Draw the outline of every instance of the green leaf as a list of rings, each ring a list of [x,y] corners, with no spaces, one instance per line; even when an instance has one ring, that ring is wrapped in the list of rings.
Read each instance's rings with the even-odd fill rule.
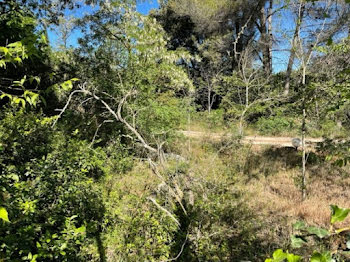
[[[61,84],[62,89],[65,91],[70,91],[73,87],[72,81],[69,80],[64,82]]]
[[[273,254],[273,258],[266,259],[265,262],[282,262],[286,260],[286,258],[288,262],[297,262],[301,260],[301,257],[297,255],[286,253],[281,249],[277,249]]]
[[[323,238],[329,235],[330,233],[329,234],[328,230],[322,228],[316,227],[308,227],[307,230],[310,234],[313,234],[320,238]]]
[[[296,255],[292,254],[287,254],[287,261],[290,262],[297,262],[301,261],[301,256]]]
[[[77,233],[85,233],[86,231],[86,227],[84,226],[82,226],[78,228],[75,230]]]
[[[291,238],[291,246],[294,248],[298,248],[302,247],[305,243],[307,243],[307,241],[305,241],[302,237],[296,236],[293,235]]]
[[[4,97],[8,97],[10,101],[13,99],[11,95],[9,94],[3,93],[0,97],[0,99],[3,99]]]
[[[22,59],[19,57],[17,57],[13,59],[13,61],[18,63],[22,63]]]
[[[277,262],[281,262],[283,261],[287,258],[287,254],[283,252],[283,250],[281,249],[276,250],[273,254],[273,261]]]
[[[306,228],[306,224],[302,221],[297,221],[297,222],[293,224],[293,229],[298,230],[302,230]]]
[[[13,100],[14,103],[16,104],[20,104],[21,102],[23,108],[24,107],[25,107],[26,102],[25,101],[25,100],[21,98],[15,97]]]
[[[71,221],[78,217],[77,215],[74,215],[70,217],[69,220]]]
[[[1,219],[6,222],[10,222],[8,217],[8,213],[6,209],[4,207],[0,207],[0,219]]]
[[[350,209],[345,209],[339,208],[339,207],[335,205],[331,205],[332,214],[331,219],[331,224],[333,224],[337,222],[342,222],[348,215],[350,211]]]
[[[47,44],[47,42],[48,42],[45,34],[41,34],[41,41],[43,44]]]
[[[332,262],[332,257],[330,253],[328,252],[321,253],[315,252],[312,256],[310,260],[310,262]]]
[[[61,84],[62,89],[65,91],[70,91],[73,87],[73,82],[79,81],[79,79],[77,78],[73,78],[71,79],[66,81]]]
[[[0,52],[4,54],[5,55],[9,53],[9,52],[8,48],[1,46],[0,47]]]

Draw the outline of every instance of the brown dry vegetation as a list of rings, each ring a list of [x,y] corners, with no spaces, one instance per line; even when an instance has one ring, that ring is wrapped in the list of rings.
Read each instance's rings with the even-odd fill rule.
[[[251,194],[255,201],[250,202],[250,205],[257,210],[261,210],[266,215],[281,216],[289,218],[290,221],[297,220],[304,220],[309,224],[321,226],[329,226],[330,212],[329,205],[334,204],[343,207],[350,207],[350,192],[348,188],[350,181],[347,170],[334,167],[327,163],[317,160],[318,156],[314,153],[310,153],[315,159],[310,161],[308,168],[308,196],[305,201],[301,201],[301,193],[298,185],[298,181],[300,177],[300,154],[292,149],[286,148],[272,149],[266,148],[261,152],[251,151],[251,156],[247,158],[244,175],[240,184],[245,190]]]
[[[300,179],[301,173],[301,153],[293,148],[281,147],[241,145],[233,138],[225,138],[225,141],[212,141],[209,136],[195,139],[189,139],[181,152],[190,159],[190,166],[194,173],[207,179],[228,179],[239,191],[243,192],[243,197],[251,210],[254,210],[257,221],[262,222],[264,226],[256,233],[259,238],[266,240],[268,246],[272,251],[277,242],[281,248],[288,247],[292,230],[292,224],[298,220],[303,220],[308,224],[328,228],[330,220],[330,205],[335,204],[341,207],[350,207],[350,192],[349,188],[350,182],[349,170],[345,168],[339,168],[326,161],[324,156],[318,153],[313,149],[308,156],[307,174],[308,178],[307,197],[306,201],[301,201]],[[226,176],[220,175],[226,172]]]
[[[348,190],[350,183],[350,177],[347,170],[334,167],[325,161],[323,156],[313,152],[309,152],[307,171],[308,169],[308,196],[306,201],[301,201],[301,191],[299,185],[301,157],[301,153],[293,148],[250,145],[241,145],[238,138],[232,137],[226,137],[223,141],[213,140],[209,135],[198,138],[191,138],[179,137],[172,146],[172,150],[183,156],[186,160],[187,172],[178,178],[182,187],[190,180],[191,188],[195,192],[195,198],[210,193],[205,185],[225,185],[225,189],[237,193],[240,197],[239,201],[246,205],[248,216],[254,226],[248,227],[248,234],[253,237],[255,243],[245,248],[244,252],[250,252],[255,257],[255,261],[261,261],[272,254],[275,249],[282,248],[286,250],[290,248],[290,236],[292,232],[292,224],[298,220],[304,220],[308,224],[329,228],[330,210],[328,205],[335,204],[341,207],[350,207],[350,191]],[[111,192],[121,192],[111,198],[109,208],[127,221],[136,216],[140,216],[139,210],[156,210],[154,205],[146,198],[156,191],[162,181],[150,170],[148,163],[141,162],[128,173],[117,179],[111,178],[109,184],[111,188],[120,188]],[[229,238],[236,234],[231,232],[235,225],[222,223],[220,233],[222,238]],[[237,199],[224,199],[222,205],[231,206],[237,205]],[[119,244],[111,241],[112,245],[106,249],[108,253],[113,253],[113,246]],[[160,211],[162,219],[168,219],[165,214]],[[136,203],[134,198],[144,200]],[[223,190],[219,186],[218,190]]]

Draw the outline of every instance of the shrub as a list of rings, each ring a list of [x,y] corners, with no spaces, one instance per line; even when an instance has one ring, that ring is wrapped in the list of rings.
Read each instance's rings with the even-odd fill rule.
[[[101,193],[101,186],[98,182],[112,167],[106,164],[107,154],[99,148],[92,150],[87,142],[73,137],[65,137],[63,133],[51,128],[53,118],[48,118],[36,113],[12,112],[6,111],[0,121],[0,143],[1,147],[0,164],[0,206],[8,212],[8,221],[0,221],[0,259],[15,261],[23,260],[28,261],[92,261],[90,257],[81,250],[93,243],[100,233],[100,226],[104,217],[105,210]]]
[[[261,134],[266,135],[276,135],[291,131],[291,129],[292,131],[295,124],[293,120],[287,118],[281,117],[276,117],[265,118],[261,118],[257,121],[256,126],[256,127]]]
[[[295,234],[291,236],[291,248],[297,251],[303,255],[305,259],[310,258],[309,262],[315,262],[322,261],[326,262],[341,261],[349,261],[350,257],[349,253],[350,247],[350,226],[340,227],[336,224],[342,223],[347,217],[350,212],[350,209],[343,209],[335,205],[331,205],[331,211],[330,224],[328,229],[324,228],[306,225],[303,221],[299,221],[294,224],[293,227]],[[302,261],[302,256],[295,255],[287,252],[285,253],[280,249],[275,251],[272,258],[264,260],[267,262],[275,262],[280,261],[295,262]]]

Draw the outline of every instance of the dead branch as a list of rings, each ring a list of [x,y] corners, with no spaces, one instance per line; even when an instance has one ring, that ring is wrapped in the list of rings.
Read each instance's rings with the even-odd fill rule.
[[[150,197],[146,198],[151,201],[153,203],[155,203],[153,204],[168,215],[166,216],[168,216],[179,226],[180,226],[180,222],[166,209],[159,205],[154,198]]]
[[[187,216],[187,212],[185,208],[182,203],[181,199],[177,193],[167,184],[164,178],[159,172],[156,165],[155,164],[151,159],[148,159],[149,163],[153,173],[158,176],[161,180],[166,186],[172,196],[174,197],[181,207],[185,215]]]
[[[99,130],[102,126],[103,124],[107,123],[111,123],[114,121],[112,120],[104,120],[97,128],[94,135],[89,147],[91,148],[93,146],[94,142],[95,141]]]
[[[66,103],[62,110],[60,110],[60,113],[56,118],[52,125],[53,128],[56,125],[58,121],[62,116],[64,112],[65,112],[69,105],[71,101],[74,94],[78,93],[82,93],[84,91],[82,90],[76,90],[74,91],[70,94]]]
[[[180,257],[183,252],[183,251],[188,239],[188,235],[187,233],[186,238],[184,242],[181,247],[180,251],[176,257],[166,260],[161,261],[163,262],[166,262],[175,261]]]

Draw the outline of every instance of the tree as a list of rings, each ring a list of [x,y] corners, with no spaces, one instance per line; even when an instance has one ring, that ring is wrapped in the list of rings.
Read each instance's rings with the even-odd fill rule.
[[[302,1],[294,1],[290,6],[291,10],[294,10],[295,16],[295,27],[291,41],[290,54],[286,71],[286,77],[284,91],[284,95],[288,96],[290,89],[291,75],[292,73],[297,51],[299,47],[297,38],[301,35],[311,43],[317,38],[317,45],[326,43],[343,30],[346,25],[347,17],[349,17],[349,7],[345,2],[331,1],[333,2],[325,1],[310,1],[304,0]],[[321,35],[318,33],[322,31]]]
[[[272,22],[273,14],[273,0],[269,0],[266,7],[265,3],[261,4],[260,14],[259,18],[257,22],[257,27],[259,31],[260,35],[260,43],[261,47],[259,48],[262,53],[262,59],[263,67],[267,77],[272,74],[272,56],[273,34],[273,30],[272,32],[273,26]]]
[[[161,27],[153,19],[137,15],[133,10],[127,10],[122,21],[118,26],[103,24],[99,21],[94,21],[96,27],[91,36],[96,41],[102,41],[94,51],[86,49],[92,55],[99,54],[100,59],[90,78],[87,78],[88,74],[82,75],[81,80],[85,83],[80,85],[80,89],[74,90],[71,95],[78,93],[94,99],[95,103],[103,105],[106,110],[97,112],[101,122],[109,120],[122,124],[127,136],[140,143],[147,153],[157,154],[163,145],[162,137],[167,137],[173,132],[179,116],[173,108],[177,103],[174,96],[176,92],[187,92],[192,88],[192,84],[183,70],[176,65],[177,61],[186,59],[191,57],[185,52],[179,51],[168,51]],[[107,82],[103,77],[107,74],[111,76]],[[86,68],[91,68],[91,64],[85,64]],[[109,14],[114,14],[112,8]],[[101,28],[108,28],[103,32]],[[111,52],[116,51],[112,57]],[[68,103],[72,102],[69,97]]]
[[[23,106],[27,102],[33,106],[38,101],[38,90],[42,90],[50,81],[48,74],[51,69],[47,62],[49,50],[45,36],[39,31],[37,33],[35,28],[37,24],[32,12],[22,8],[13,1],[10,1],[0,6],[2,14],[0,17],[0,23],[3,33],[0,37],[0,89],[1,97],[16,103],[21,103]],[[3,100],[2,104],[7,102]]]
[[[68,17],[67,18],[62,16],[63,17],[59,17],[58,22],[58,28],[60,40],[60,44],[64,50],[68,48],[68,40],[69,38],[72,34],[73,33],[76,26],[76,19],[73,17],[72,16]]]

